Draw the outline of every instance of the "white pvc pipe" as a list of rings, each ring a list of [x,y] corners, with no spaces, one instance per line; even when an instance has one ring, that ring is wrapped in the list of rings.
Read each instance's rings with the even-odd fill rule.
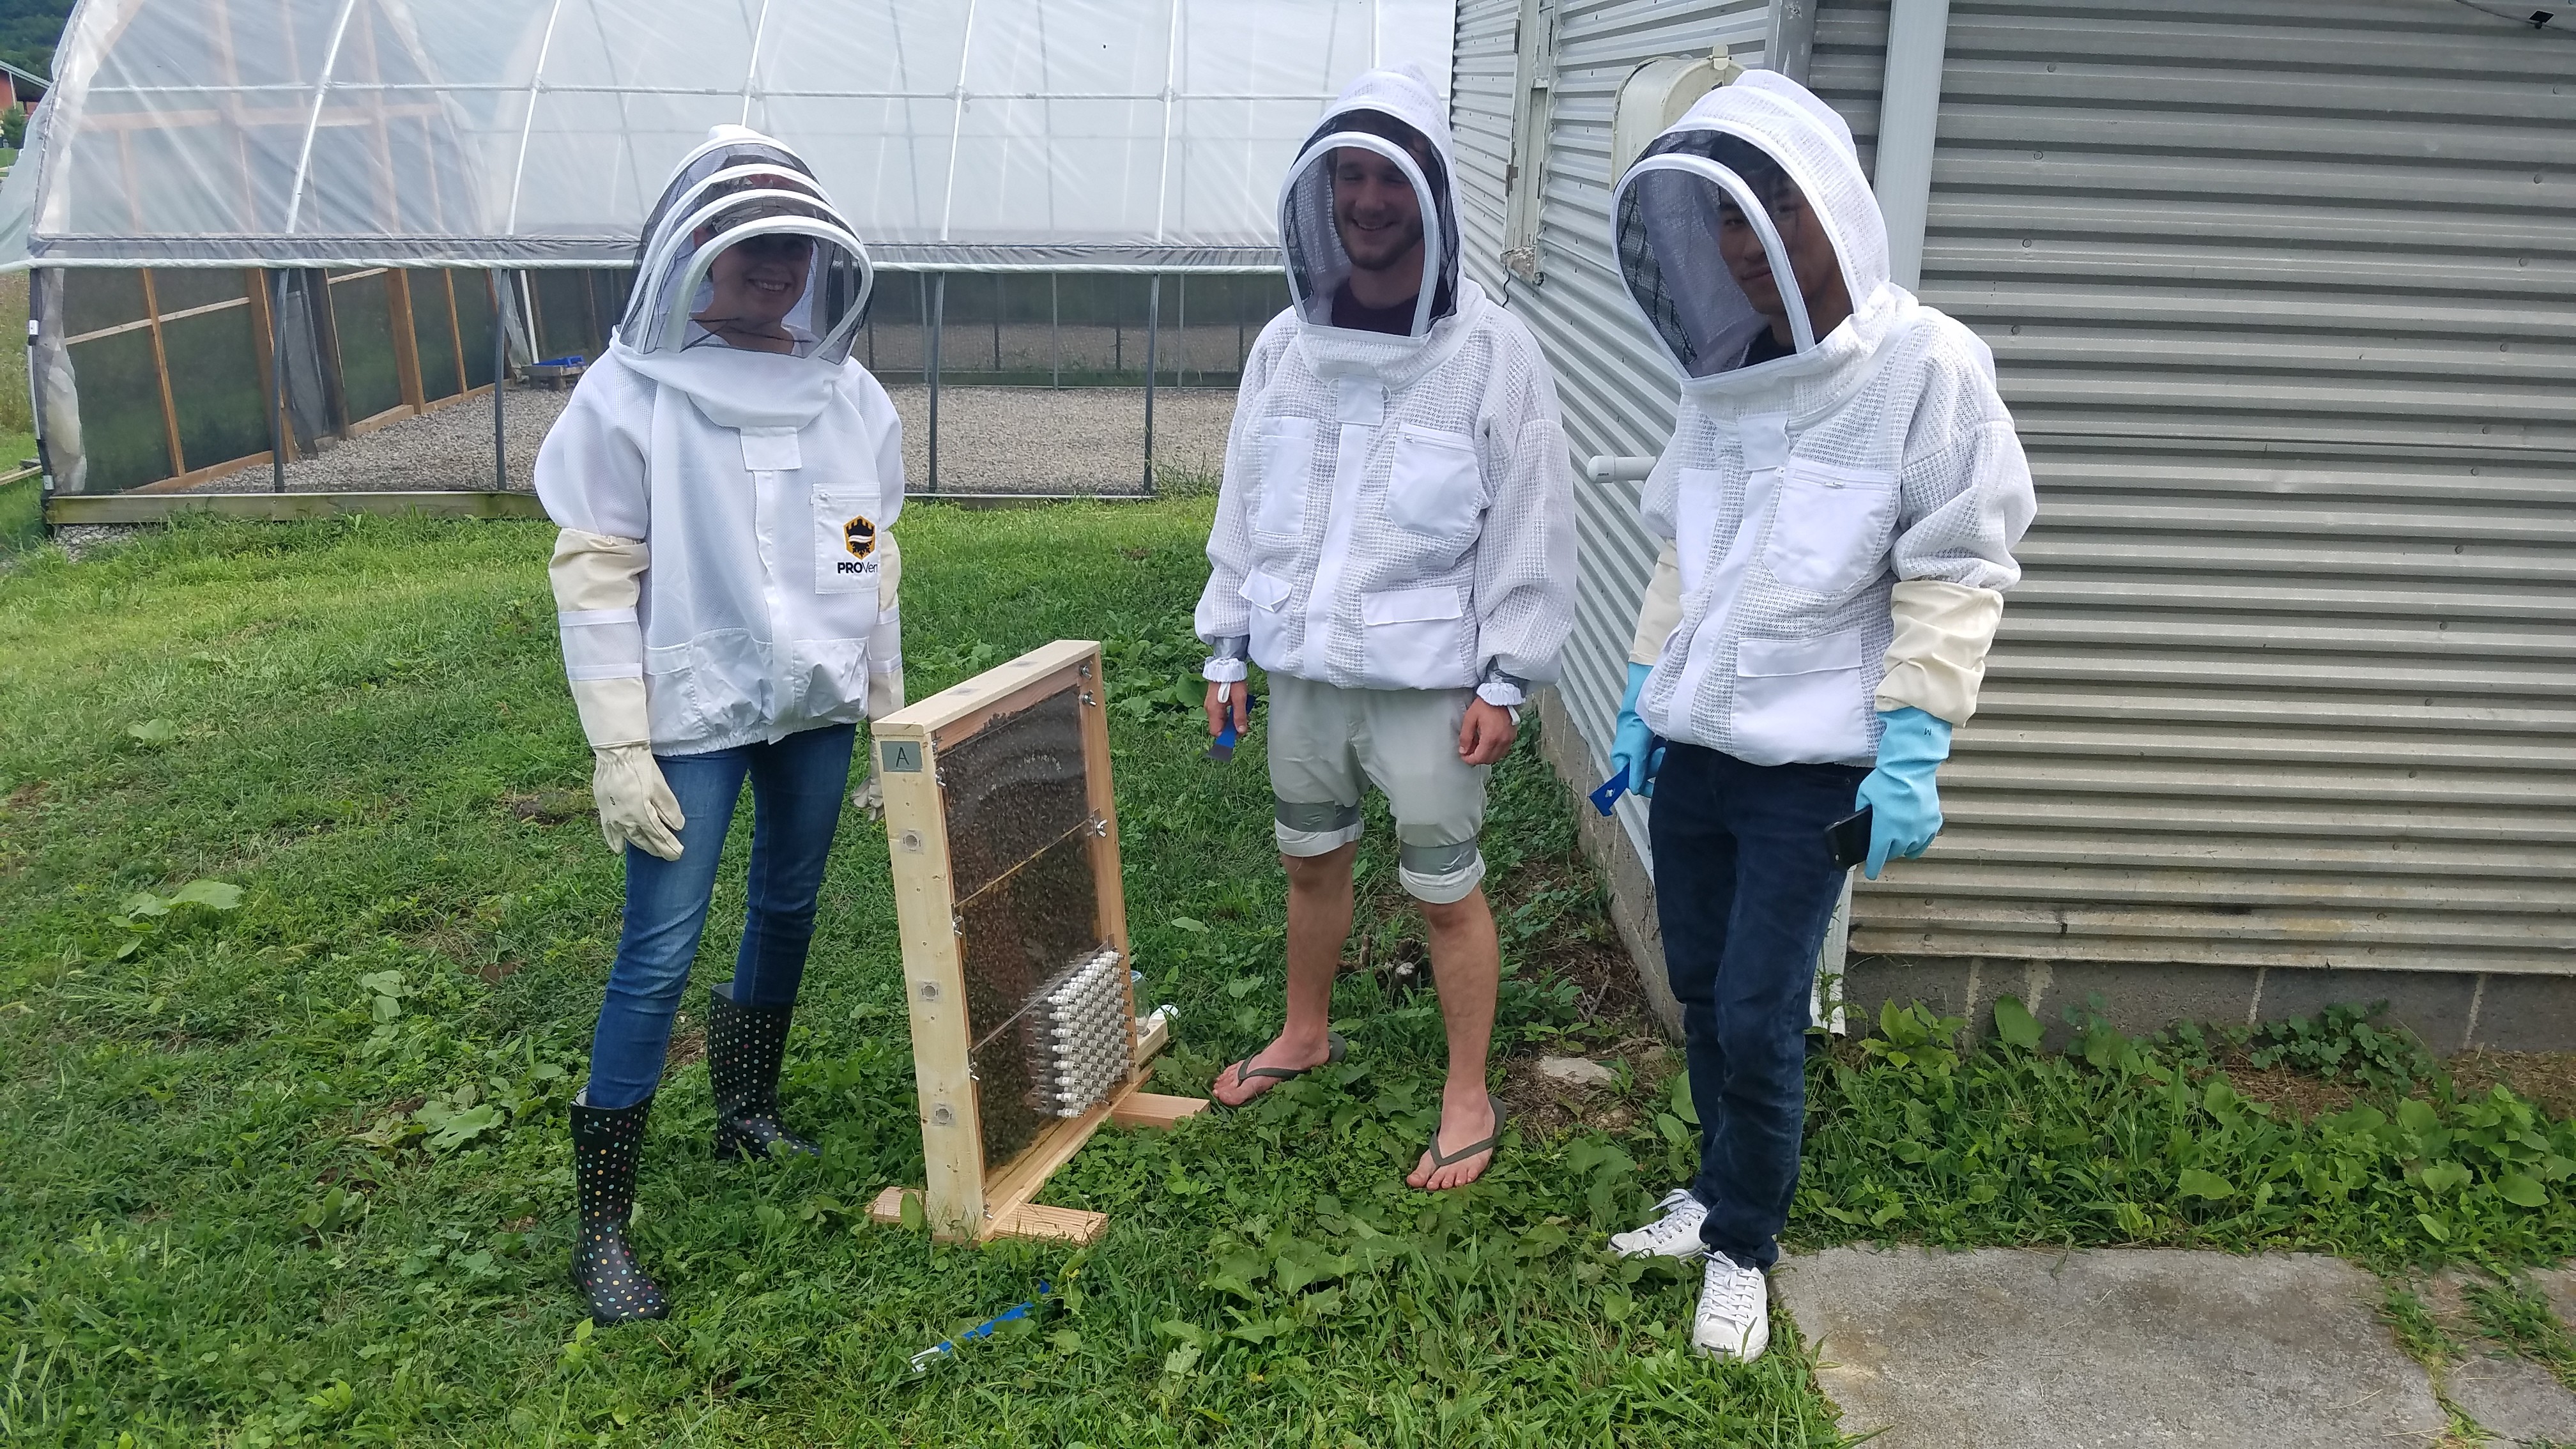
[[[1946,39],[1949,0],[1893,0],[1884,74],[1873,186],[1888,232],[1891,281],[1911,291],[1919,287]]]
[[[1652,456],[1631,456],[1593,455],[1586,460],[1586,475],[1592,482],[1603,483],[1642,481],[1650,475],[1659,458]]]

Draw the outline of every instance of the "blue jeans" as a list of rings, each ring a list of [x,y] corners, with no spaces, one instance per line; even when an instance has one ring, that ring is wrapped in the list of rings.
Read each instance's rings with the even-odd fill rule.
[[[854,724],[808,729],[780,740],[703,754],[655,757],[687,821],[679,833],[681,858],[669,862],[629,845],[622,935],[595,1032],[586,1097],[588,1105],[612,1110],[631,1106],[654,1094],[659,1084],[673,1022],[696,955],[733,811],[747,777],[752,787],[754,816],[745,925],[730,995],[741,1004],[768,1007],[792,1005],[801,982],[822,877],[843,804],[854,745]]]
[[[1701,1166],[1692,1190],[1710,1209],[1701,1229],[1704,1243],[1750,1269],[1772,1266],[1797,1179],[1803,1122],[1805,1041],[1817,958],[1845,877],[1824,839],[1828,825],[1852,814],[1863,768],[1837,765],[1756,766],[1707,748],[1674,743],[1656,777],[1649,818],[1658,914],[1670,986],[1682,1008],[1688,1072],[1703,1135]]]

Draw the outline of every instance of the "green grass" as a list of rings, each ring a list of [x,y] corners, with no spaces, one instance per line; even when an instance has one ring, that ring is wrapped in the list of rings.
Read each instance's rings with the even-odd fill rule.
[[[1109,1210],[1114,1228],[1098,1248],[947,1248],[863,1220],[872,1193],[921,1173],[882,830],[851,814],[829,875],[786,1097],[827,1146],[821,1162],[742,1172],[712,1162],[704,1071],[675,1072],[652,1123],[639,1232],[680,1311],[670,1322],[587,1336],[563,1275],[571,1192],[561,1127],[616,932],[620,879],[586,812],[587,759],[559,673],[541,527],[355,520],[322,526],[183,526],[76,565],[39,553],[0,583],[0,1292],[0,1437],[13,1443],[614,1442],[1117,1444],[1830,1444],[1839,1440],[1796,1352],[1721,1370],[1684,1351],[1693,1283],[1606,1260],[1599,1239],[1650,1200],[1627,1148],[1593,1133],[1511,1143],[1484,1187],[1440,1202],[1401,1187],[1436,1103],[1439,1021],[1428,1000],[1381,1001],[1374,976],[1348,977],[1336,1009],[1356,1048],[1349,1068],[1171,1136],[1105,1132],[1051,1188],[1050,1201]],[[1185,710],[1207,502],[984,513],[919,508],[906,517],[909,651],[918,692],[1055,636],[1107,638],[1129,910],[1150,999],[1181,1006],[1174,1075],[1188,1085],[1276,1024],[1282,898],[1258,753],[1217,768]],[[1603,949],[1592,880],[1574,863],[1564,797],[1525,747],[1498,775],[1490,843],[1507,935],[1506,1041],[1585,1042],[1558,958]],[[1033,1324],[912,1378],[908,1355],[1029,1295],[1041,1278],[1063,1288]],[[1408,950],[1382,815],[1361,866],[1380,956]],[[718,894],[699,979],[722,979],[741,916],[738,867]],[[236,909],[166,902],[197,879],[243,887]]]
[[[587,813],[587,758],[560,675],[541,526],[354,519],[296,526],[185,524],[75,564],[40,550],[0,581],[0,1439],[15,1444],[539,1443],[1829,1446],[1842,1442],[1790,1330],[1756,1366],[1713,1367],[1685,1351],[1692,1279],[1607,1258],[1601,1242],[1689,1169],[1696,1117],[1669,1064],[1623,1054],[1623,1084],[1579,1124],[1520,1128],[1477,1188],[1436,1199],[1400,1186],[1431,1125],[1442,1039],[1434,1003],[1355,970],[1335,1000],[1353,1060],[1170,1135],[1106,1131],[1050,1187],[1046,1200],[1112,1214],[1100,1246],[950,1248],[863,1221],[872,1194],[922,1172],[881,828],[851,814],[828,877],[786,1099],[826,1146],[821,1161],[744,1171],[712,1162],[704,1071],[675,1071],[653,1118],[639,1234],[680,1311],[669,1322],[589,1334],[563,1278],[571,1195],[562,1124],[616,936],[620,878]],[[2576,1253],[2576,1130],[2505,1092],[2464,1096],[2413,1046],[2346,1012],[2260,1033],[2127,1039],[2086,1017],[2069,1052],[2039,1051],[2037,1023],[2004,1012],[2004,1040],[1961,1050],[1956,1023],[1915,1008],[1816,1059],[1793,1241],[2312,1248],[2390,1268],[2463,1259],[2503,1268]],[[911,683],[923,693],[1056,636],[1106,640],[1130,920],[1150,1000],[1182,1009],[1166,1079],[1189,1091],[1276,1026],[1283,898],[1257,747],[1226,768],[1202,761],[1189,623],[1211,503],[1204,499],[979,513],[919,507],[905,518]],[[1565,793],[1524,745],[1496,774],[1487,846],[1505,942],[1504,1049],[1603,1053],[1638,1024],[1598,1002],[1618,969]],[[1400,905],[1381,811],[1360,859],[1365,962],[1419,960],[1420,924]],[[2223,1066],[2239,1059],[2347,1082],[2354,1105],[2308,1121],[2239,1097]],[[1030,1322],[913,1377],[908,1355],[1029,1296],[1042,1278],[1060,1290]],[[741,919],[739,819],[699,971],[722,980]],[[2485,1303],[2490,1329],[2563,1370],[2570,1357],[2521,1297]]]
[[[0,484],[0,560],[12,559],[43,543],[41,477],[29,477],[10,484]]]

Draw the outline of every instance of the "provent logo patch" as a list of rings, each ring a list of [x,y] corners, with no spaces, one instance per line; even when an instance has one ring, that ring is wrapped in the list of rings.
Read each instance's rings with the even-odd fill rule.
[[[876,538],[876,527],[872,521],[861,515],[848,519],[844,526],[844,536],[846,551],[854,558],[864,560],[872,554]]]

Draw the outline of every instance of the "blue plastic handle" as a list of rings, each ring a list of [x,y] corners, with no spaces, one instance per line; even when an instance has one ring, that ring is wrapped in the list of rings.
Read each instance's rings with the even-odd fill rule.
[[[1588,795],[1591,802],[1601,816],[1610,816],[1618,799],[1627,792],[1628,771],[1622,769],[1616,771]]]
[[[962,1343],[990,1337],[1001,1324],[1026,1318],[1033,1312],[1037,1301],[1042,1301],[1051,1294],[1051,1286],[1041,1279],[1035,1299],[1021,1303],[972,1328],[968,1329],[913,1356],[910,1362],[913,1371],[919,1372],[942,1356],[955,1354]]]

